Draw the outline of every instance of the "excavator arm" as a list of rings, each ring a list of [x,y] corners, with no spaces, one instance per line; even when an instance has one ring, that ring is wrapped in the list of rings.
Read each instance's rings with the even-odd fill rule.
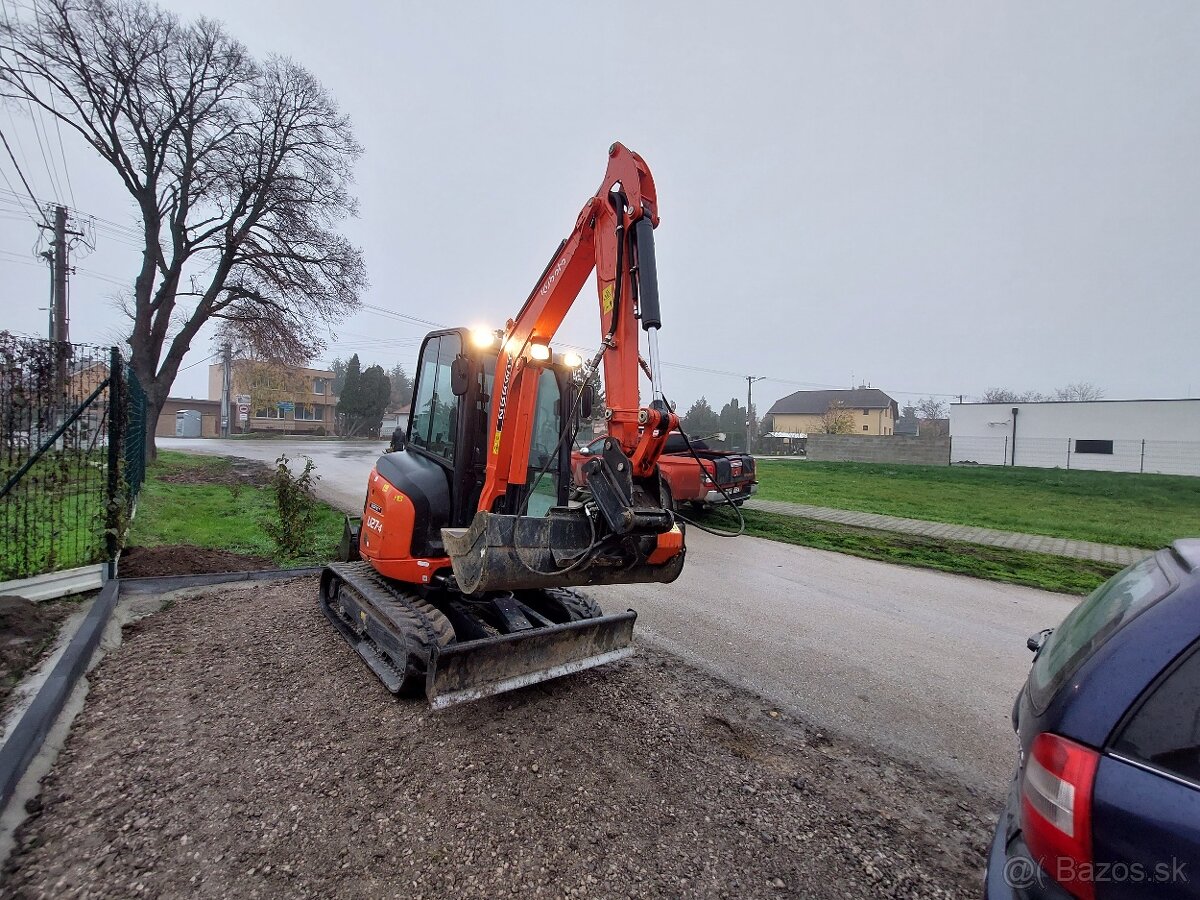
[[[534,354],[543,354],[592,273],[596,272],[603,347],[602,358],[605,398],[611,414],[608,421],[609,434],[631,459],[636,477],[651,476],[667,435],[678,423],[665,404],[644,408],[640,405],[638,320],[649,333],[660,326],[657,280],[653,250],[653,228],[658,225],[657,198],[652,175],[642,158],[617,142],[610,147],[608,168],[599,190],[584,204],[571,234],[560,245],[516,317],[508,322],[500,342],[494,383],[499,386],[499,400],[492,412],[486,479],[479,503],[480,510],[491,510],[512,485],[524,485],[537,389],[539,361]]]
[[[683,566],[683,534],[663,500],[656,465],[670,431],[679,425],[658,387],[657,331],[661,324],[653,236],[659,220],[653,175],[640,156],[615,142],[600,189],[583,206],[571,235],[562,242],[516,317],[494,336],[498,349],[484,483],[474,521],[468,529],[443,529],[443,538],[460,586],[467,592],[587,584],[674,580]],[[602,366],[610,441],[583,467],[591,499],[580,508],[554,508],[546,518],[522,516],[529,475],[528,463],[541,367],[552,358],[552,339],[595,269],[603,344],[594,361]],[[647,332],[654,397],[648,406],[640,405],[638,324]]]

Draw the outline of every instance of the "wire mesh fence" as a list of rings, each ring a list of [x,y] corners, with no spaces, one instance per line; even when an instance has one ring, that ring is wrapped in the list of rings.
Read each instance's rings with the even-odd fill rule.
[[[114,558],[126,516],[144,473],[144,437],[140,424],[144,419],[144,394],[129,384],[127,365],[115,348],[52,342],[0,333],[0,582],[102,562]]]
[[[1009,465],[1047,468],[1200,476],[1200,442],[1145,439],[1114,439],[1018,437],[1014,445],[1011,436],[954,436],[951,441],[950,464]]]

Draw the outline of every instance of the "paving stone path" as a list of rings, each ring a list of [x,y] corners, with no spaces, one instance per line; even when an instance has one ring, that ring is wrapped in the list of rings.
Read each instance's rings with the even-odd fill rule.
[[[1012,532],[980,527],[936,522],[855,511],[820,507],[782,501],[754,499],[746,502],[746,508],[840,524],[1005,548],[1128,565],[1145,558],[1151,551],[1142,549],[1048,536]]]

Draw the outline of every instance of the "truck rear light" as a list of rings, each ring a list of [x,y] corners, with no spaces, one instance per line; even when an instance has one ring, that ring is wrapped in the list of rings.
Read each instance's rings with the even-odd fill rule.
[[[1034,740],[1024,769],[1021,794],[1022,824],[1026,844],[1032,857],[1044,871],[1072,895],[1083,900],[1094,900],[1094,886],[1092,882],[1092,842],[1091,825],[1093,784],[1100,757],[1098,753],[1071,740],[1048,733],[1040,733]]]

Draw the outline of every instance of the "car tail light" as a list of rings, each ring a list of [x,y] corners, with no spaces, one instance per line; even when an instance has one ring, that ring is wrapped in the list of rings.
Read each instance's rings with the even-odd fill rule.
[[[1091,815],[1093,783],[1100,756],[1095,751],[1057,735],[1042,732],[1034,739],[1024,771],[1022,783],[1022,823],[1025,840],[1031,855],[1051,877],[1079,900],[1093,900]]]

